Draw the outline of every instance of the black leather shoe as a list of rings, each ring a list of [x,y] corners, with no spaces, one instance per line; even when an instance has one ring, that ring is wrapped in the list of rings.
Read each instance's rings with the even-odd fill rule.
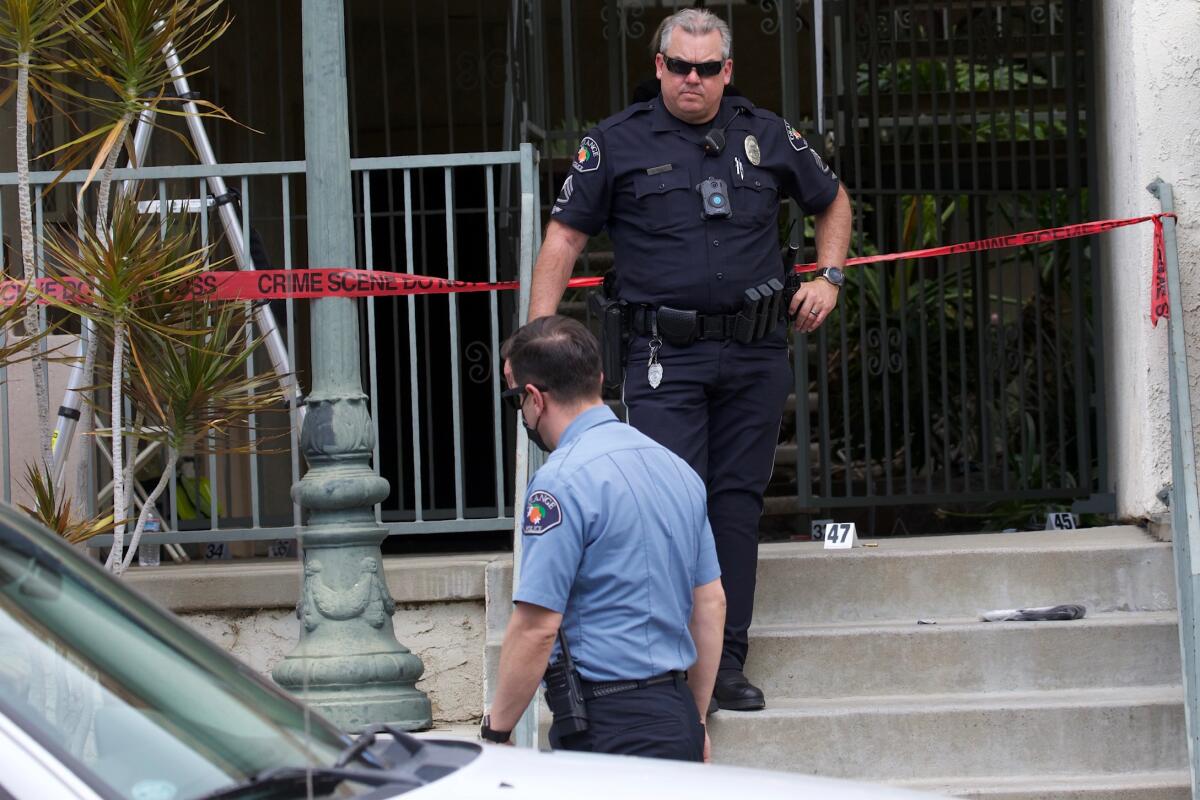
[[[706,716],[715,713],[719,708],[718,702],[714,694],[710,699],[707,709]]]
[[[765,700],[763,692],[757,687],[750,683],[741,671],[728,670],[719,672],[715,684],[713,695],[720,709],[747,711],[762,710],[765,706]]]

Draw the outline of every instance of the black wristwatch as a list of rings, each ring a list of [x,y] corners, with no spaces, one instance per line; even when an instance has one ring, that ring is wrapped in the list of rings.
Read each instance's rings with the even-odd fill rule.
[[[499,744],[504,744],[508,742],[511,736],[512,730],[504,731],[493,730],[490,726],[490,715],[485,715],[483,718],[480,731],[480,736],[483,740]]]
[[[840,268],[835,266],[820,268],[814,274],[814,278],[823,278],[831,284],[839,289],[843,286],[845,279],[844,271]]]

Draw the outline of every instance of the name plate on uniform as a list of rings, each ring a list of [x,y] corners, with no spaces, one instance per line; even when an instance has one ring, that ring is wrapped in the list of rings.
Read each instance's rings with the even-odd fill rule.
[[[1074,530],[1078,528],[1078,520],[1075,515],[1067,512],[1056,512],[1048,514],[1046,522],[1045,530]]]
[[[825,526],[824,549],[848,549],[854,547],[856,542],[856,527],[854,523],[843,523],[831,522]]]
[[[824,519],[820,520],[813,520],[811,523],[811,541],[824,541],[825,537],[825,530],[828,525],[834,522],[832,519]]]

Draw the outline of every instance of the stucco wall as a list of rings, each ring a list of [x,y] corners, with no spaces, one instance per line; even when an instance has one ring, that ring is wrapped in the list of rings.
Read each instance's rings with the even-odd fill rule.
[[[1103,217],[1116,218],[1139,216],[1159,211],[1159,203],[1144,188],[1157,176],[1173,184],[1179,220],[1179,251],[1187,325],[1194,401],[1200,397],[1200,277],[1194,270],[1200,250],[1200,75],[1200,4],[1194,0],[1105,0],[1095,5],[1097,37],[1096,112],[1091,126],[1098,138],[1099,194]],[[1152,238],[1149,224],[1105,234],[1103,251],[1106,363],[1106,391],[1111,477],[1121,517],[1152,517],[1166,511],[1156,494],[1170,482],[1170,430],[1166,324],[1151,329],[1148,319]]]
[[[484,605],[482,601],[398,605],[393,620],[397,639],[421,658],[426,670],[416,686],[430,697],[435,725],[476,720],[480,717],[483,695],[482,681],[484,652]],[[205,636],[268,678],[270,670],[295,648],[299,635],[299,623],[294,608],[180,614],[181,618]]]
[[[506,568],[512,558],[504,554],[383,557],[384,576],[397,608],[392,620],[397,640],[422,659],[425,670],[416,686],[430,696],[434,724],[438,727],[477,720],[482,714],[485,647],[485,575],[496,562]],[[301,566],[298,560],[249,559],[223,563],[165,564],[159,568],[131,570],[124,579],[152,600],[169,609],[209,639],[264,675],[295,648],[301,630],[295,612]],[[511,575],[511,567],[498,574]]]

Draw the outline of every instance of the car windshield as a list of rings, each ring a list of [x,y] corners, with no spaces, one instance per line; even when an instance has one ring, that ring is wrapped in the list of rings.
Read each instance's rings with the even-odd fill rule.
[[[8,717],[92,785],[102,797],[190,799],[244,781],[270,767],[330,766],[349,740],[334,727],[117,582],[17,513],[0,507],[0,717]]]

